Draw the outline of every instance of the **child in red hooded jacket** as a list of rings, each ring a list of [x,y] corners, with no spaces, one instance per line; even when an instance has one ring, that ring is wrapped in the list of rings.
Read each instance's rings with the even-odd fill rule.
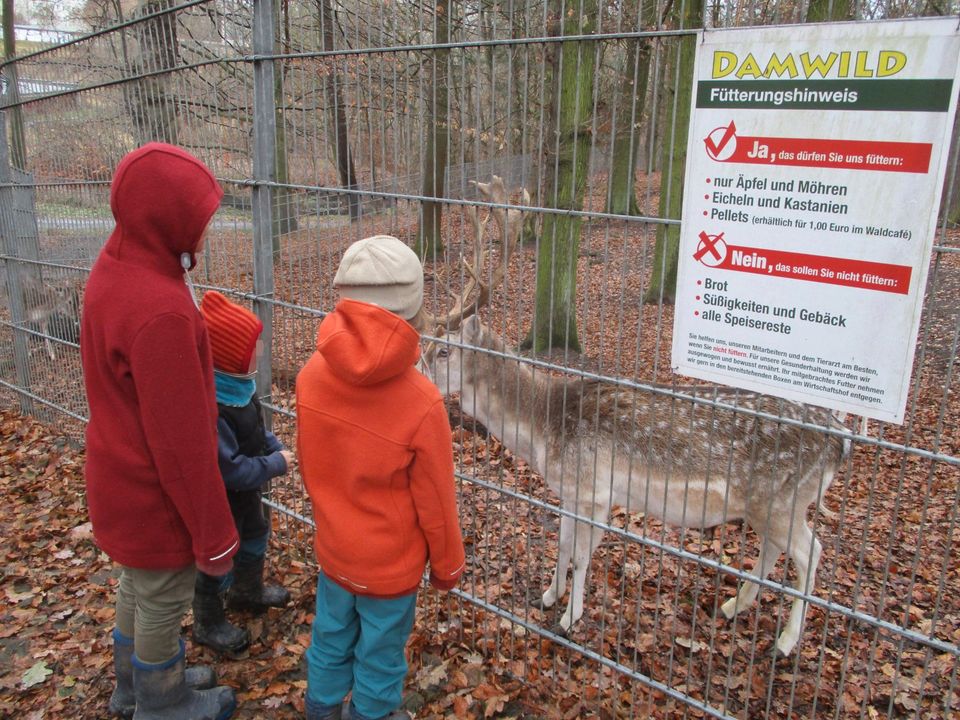
[[[161,143],[150,143],[126,155],[118,165],[111,186],[111,208],[117,225],[94,264],[85,290],[80,348],[89,409],[85,474],[89,512],[98,545],[120,566],[114,637],[114,662],[118,683],[110,702],[110,712],[138,720],[228,718],[236,705],[233,691],[226,687],[204,689],[215,682],[208,672],[185,668],[180,624],[192,601],[196,568],[216,577],[229,573],[239,542],[217,463],[217,414],[211,356],[207,333],[185,277],[202,247],[208,225],[224,194],[212,173],[201,161],[179,148]]]
[[[423,304],[423,271],[417,255],[396,237],[376,236],[355,242],[345,252],[334,280],[342,299],[319,327],[316,351],[298,375],[296,386],[298,458],[316,522],[315,549],[320,566],[312,640],[308,653],[307,720],[340,720],[345,696],[352,691],[347,716],[360,720],[408,718],[400,708],[406,671],[405,646],[413,625],[417,591],[429,560],[431,585],[443,591],[453,588],[464,569],[464,551],[456,506],[451,431],[440,391],[414,367],[419,357],[419,332],[409,323]]]

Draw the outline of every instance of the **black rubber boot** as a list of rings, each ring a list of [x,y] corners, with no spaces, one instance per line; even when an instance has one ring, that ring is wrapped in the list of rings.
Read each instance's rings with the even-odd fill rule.
[[[410,715],[404,710],[399,708],[383,716],[381,716],[373,720],[410,720]],[[343,720],[371,720],[365,716],[361,715],[356,709],[352,702],[350,702],[346,713]]]
[[[133,683],[133,670],[132,659],[134,651],[134,640],[114,629],[113,635],[114,645],[114,664],[116,685],[109,702],[109,710],[111,715],[127,718],[133,717],[135,709],[135,697]],[[195,689],[207,689],[216,685],[217,678],[214,669],[207,666],[193,666],[185,669],[186,686]]]
[[[285,607],[290,601],[290,593],[283,587],[276,585],[265,585],[263,581],[265,558],[261,557],[251,562],[239,563],[235,562],[233,583],[227,594],[227,604],[231,609],[248,610],[255,612],[262,612],[269,607]]]
[[[234,691],[230,687],[220,686],[203,690],[193,690],[186,685],[184,648],[182,640],[179,653],[168,661],[157,664],[144,663],[134,655],[132,659],[136,708],[132,720],[225,720],[232,715],[236,707]]]
[[[342,703],[335,706],[328,706],[313,701],[308,697],[306,697],[305,704],[305,710],[306,720],[341,720],[344,716],[344,704]]]
[[[225,617],[223,598],[219,591],[219,583],[217,579],[198,572],[193,603],[194,618],[192,636],[195,642],[227,655],[233,655],[241,652],[249,646],[251,637],[247,631],[228,622]]]

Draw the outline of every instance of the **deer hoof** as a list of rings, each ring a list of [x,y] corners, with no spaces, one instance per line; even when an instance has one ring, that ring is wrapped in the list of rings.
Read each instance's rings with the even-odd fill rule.
[[[543,610],[547,609],[551,606],[545,604],[542,595],[538,594],[531,594],[528,599],[529,603],[531,607]]]
[[[559,623],[560,627],[563,628],[563,632],[564,636],[567,636],[574,625],[580,618],[579,614],[576,617],[572,618],[567,613],[563,613],[565,614],[560,618]]]
[[[779,637],[776,644],[778,652],[781,657],[789,657],[791,654],[797,642],[797,638],[792,636],[788,631],[784,631]]]
[[[721,605],[721,611],[728,620],[733,618],[737,613],[737,598],[735,597],[729,599]]]
[[[556,623],[550,627],[550,631],[554,634],[560,637],[564,638],[568,638],[568,630],[563,627],[560,623]]]
[[[555,601],[548,602],[546,598],[547,594],[533,593],[531,592],[528,598],[529,606],[539,609],[548,609],[554,605]]]

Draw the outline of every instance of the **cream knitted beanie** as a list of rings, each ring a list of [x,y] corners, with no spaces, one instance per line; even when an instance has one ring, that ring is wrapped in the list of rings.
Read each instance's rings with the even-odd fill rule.
[[[415,252],[396,237],[385,235],[377,235],[356,241],[345,251],[334,279],[334,285],[343,297],[377,305],[407,320],[411,319],[418,313],[423,301],[423,268]]]

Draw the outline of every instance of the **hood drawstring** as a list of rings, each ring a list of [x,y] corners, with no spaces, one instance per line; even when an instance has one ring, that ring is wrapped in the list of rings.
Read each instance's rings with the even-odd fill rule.
[[[190,290],[191,297],[198,310],[200,306],[197,300],[196,293],[196,289],[192,281],[190,274],[190,269],[193,263],[191,253],[185,252],[180,254],[180,263],[184,271],[185,281]]]

